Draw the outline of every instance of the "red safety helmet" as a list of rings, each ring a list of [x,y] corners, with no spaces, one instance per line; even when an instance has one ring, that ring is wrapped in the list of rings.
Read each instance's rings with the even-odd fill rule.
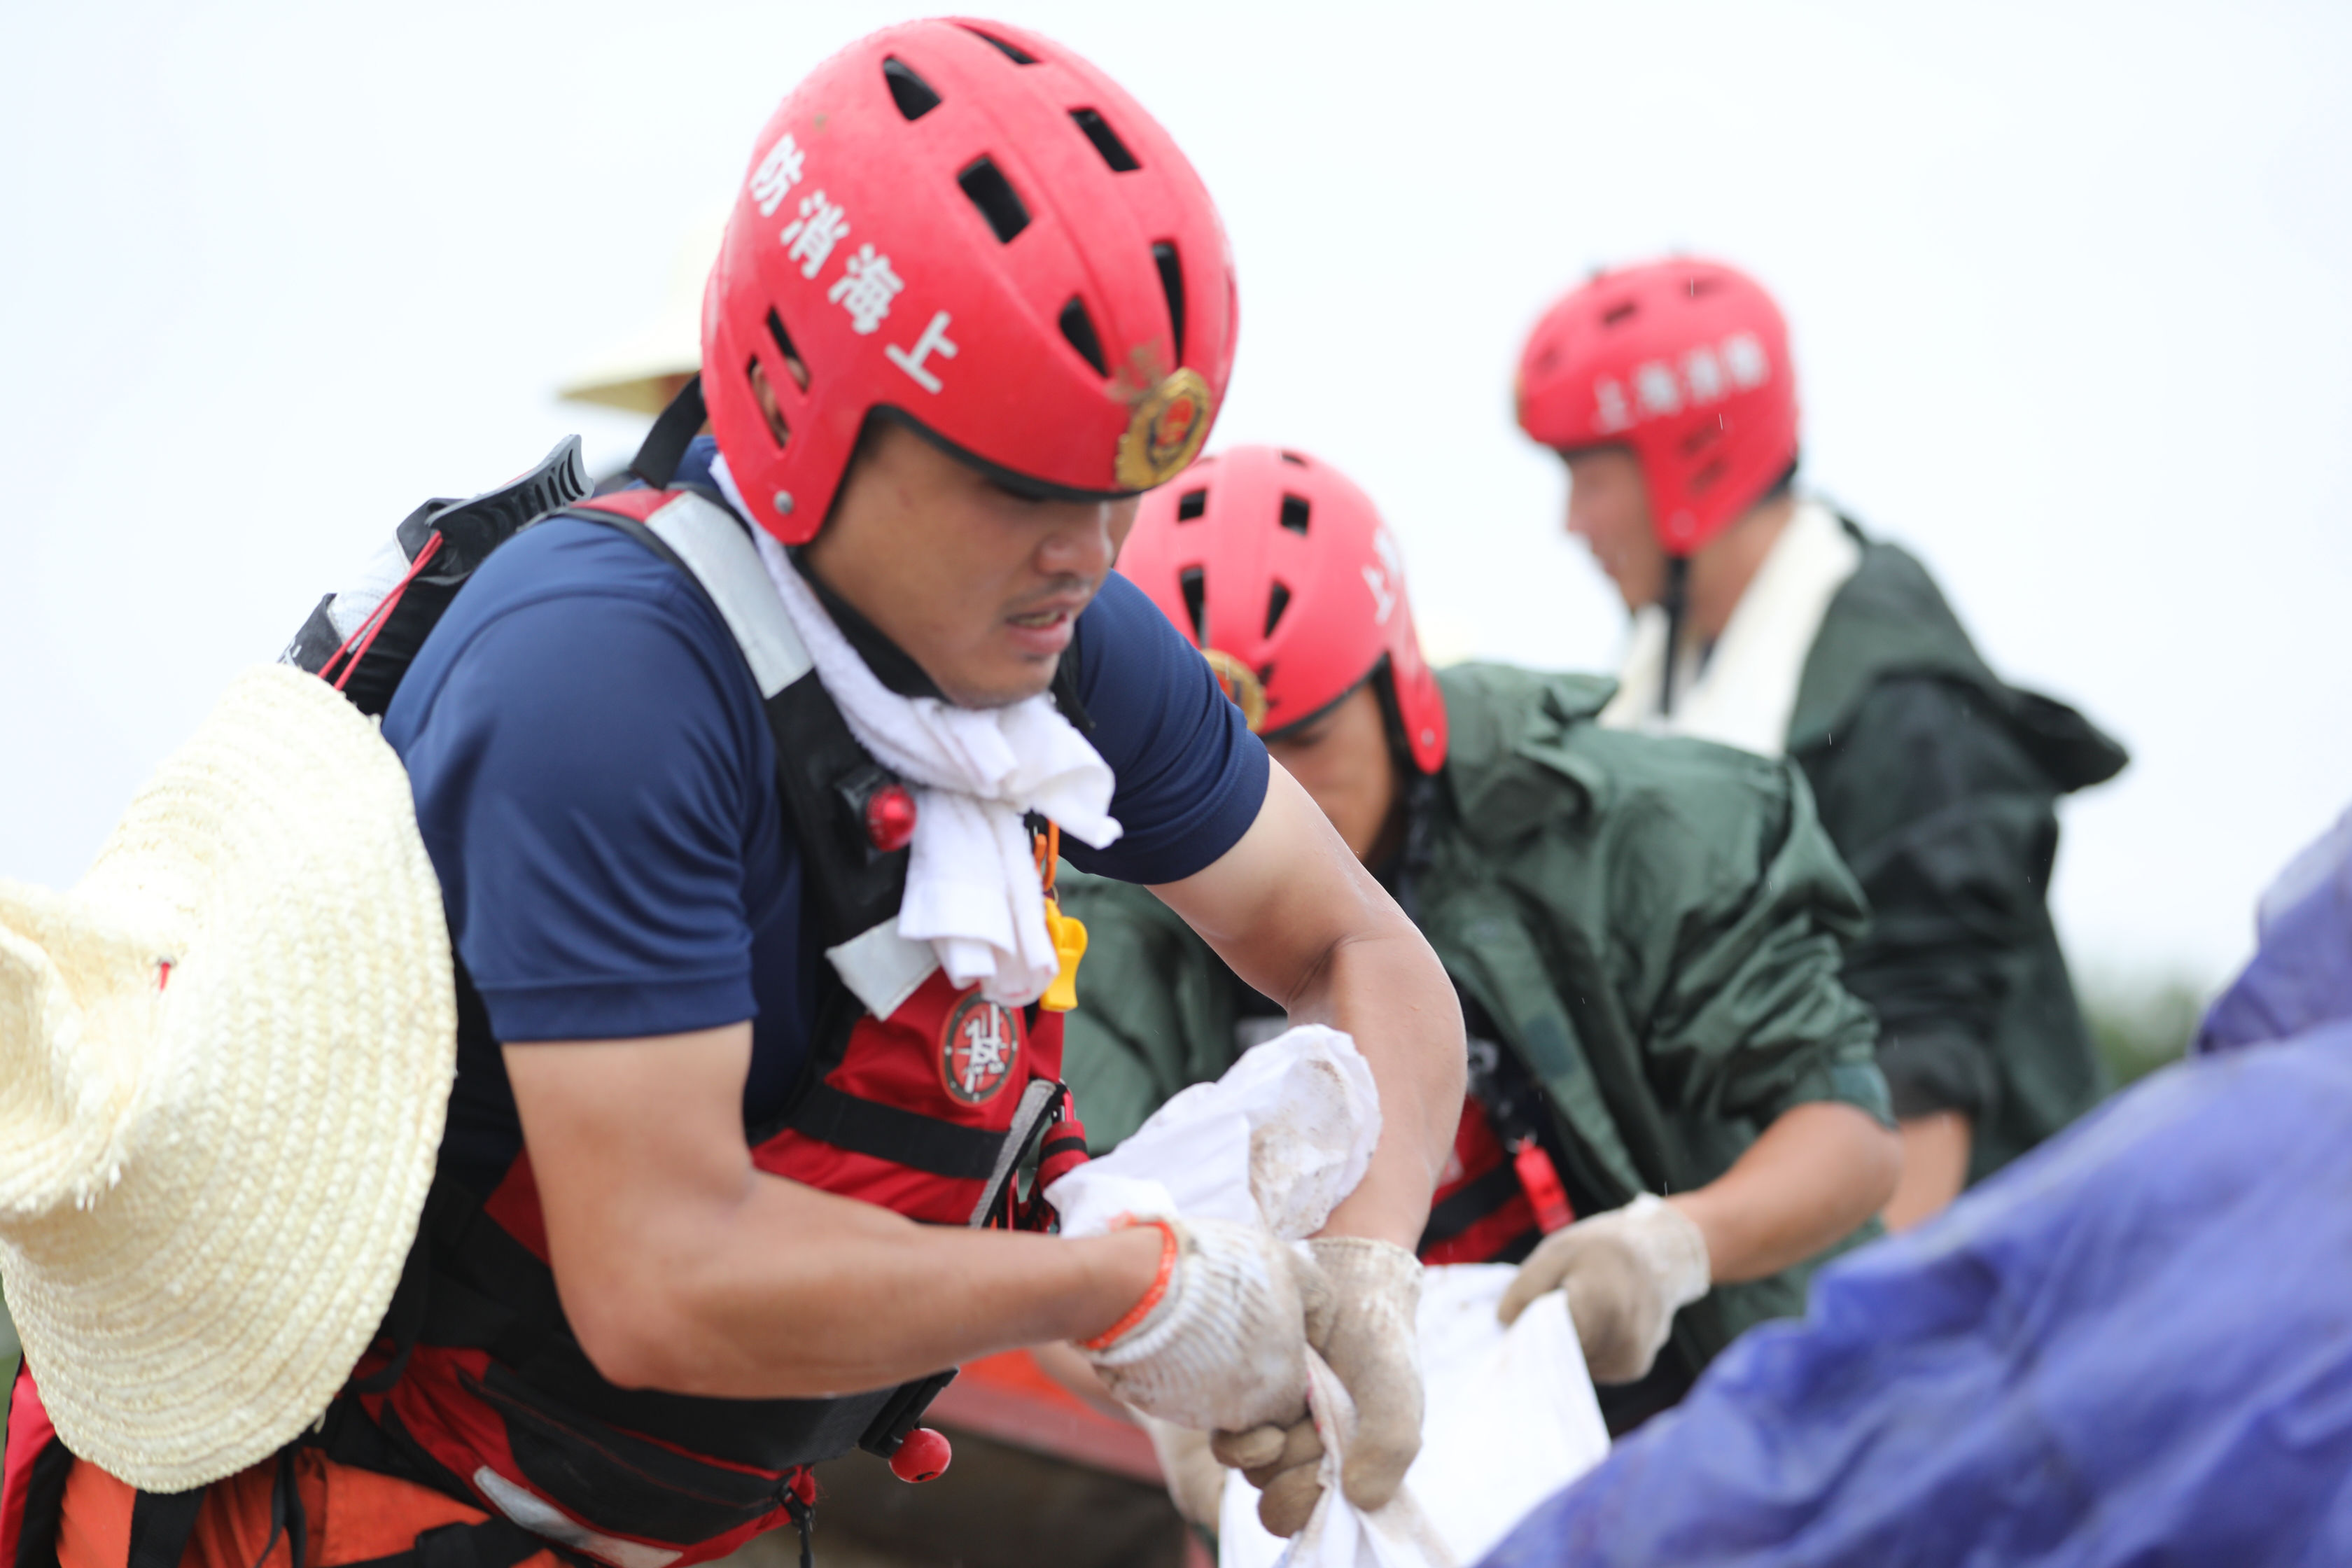
[[[868,415],[896,416],[1029,493],[1084,500],[1133,494],[1178,473],[1204,442],[1229,377],[1235,336],[1235,296],[1227,239],[1206,189],[1169,135],[1131,97],[1084,59],[1035,34],[991,22],[936,19],[892,26],[853,44],[812,72],[770,120],[756,146],[704,299],[703,391],[712,429],[756,521],[790,544],[819,531]],[[773,426],[751,389],[755,364],[775,398]]]
[[[1528,339],[1517,377],[1518,423],[1535,440],[1565,452],[1616,444],[1631,448],[1644,476],[1655,533],[1669,554],[1687,557],[1738,519],[1781,480],[1797,458],[1798,408],[1785,321],[1770,298],[1750,277],[1720,263],[1681,258],[1601,274],[1554,303]]]
[[[1290,449],[1248,445],[1198,462],[1179,479],[1145,496],[1118,565],[1202,651],[1255,731],[1273,735],[1319,716],[1383,666],[1407,750],[1423,773],[1435,773],[1446,756],[1447,721],[1442,694],[1417,643],[1398,545],[1367,494],[1332,466]]]

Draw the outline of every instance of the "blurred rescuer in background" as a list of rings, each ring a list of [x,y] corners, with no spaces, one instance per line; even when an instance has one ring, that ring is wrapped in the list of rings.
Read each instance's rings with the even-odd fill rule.
[[[1424,1262],[1526,1261],[1503,1310],[1510,1317],[1562,1285],[1612,1424],[1624,1426],[1675,1399],[1707,1359],[1752,1321],[1801,1310],[1810,1261],[1866,1225],[1894,1186],[1898,1154],[1867,1011],[1840,984],[1841,939],[1859,928],[1863,909],[1792,766],[1707,743],[1608,732],[1592,721],[1612,689],[1606,680],[1475,664],[1435,673],[1423,661],[1395,542],[1365,493],[1328,464],[1297,452],[1247,446],[1202,461],[1145,500],[1119,566],[1198,645],[1245,718],[1430,939],[1459,993],[1471,1037],[1469,1093],[1459,1105],[1454,1157],[1419,1248]],[[1065,1067],[1098,1149],[1114,1145],[1181,1088],[1220,1077],[1246,1047],[1282,1027],[1282,1008],[1147,896],[1098,878],[1064,883],[1091,931],[1089,996],[1069,1021]],[[1279,1513],[1278,1482],[1262,1509]]]
[[[1224,235],[1208,194],[1167,132],[1107,76],[1045,38],[994,24],[926,20],[873,34],[823,64],[782,104],[754,147],[706,300],[703,364],[638,455],[643,487],[561,510],[496,548],[451,601],[391,696],[382,732],[404,763],[458,959],[458,1074],[406,1291],[344,1393],[285,1455],[215,1483],[174,1526],[207,1568],[251,1567],[307,1515],[326,1561],[551,1563],[557,1546],[625,1568],[695,1563],[809,1513],[809,1463],[896,1439],[956,1362],[1011,1347],[1074,1340],[1118,1395],[1166,1419],[1246,1431],[1302,1424],[1308,1336],[1363,1407],[1365,1462],[1347,1480],[1361,1506],[1385,1502],[1419,1444],[1420,1396],[1409,1334],[1420,1272],[1411,1252],[1450,1145],[1464,1067],[1459,1008],[1431,949],[1242,722],[1189,644],[1111,566],[1140,492],[1181,471],[1204,440],[1233,363],[1235,301]],[[1053,1112],[1076,942],[1047,895],[1055,837],[1080,867],[1145,884],[1258,985],[1354,1037],[1380,1087],[1385,1131],[1365,1178],[1303,1250],[1239,1225],[1154,1221],[1080,1240],[978,1228],[1021,1207],[1001,1184]],[[167,1568],[182,1555],[145,1496],[81,1463],[62,1484],[66,1568]]]
[[[1600,716],[1604,726],[1702,737],[1799,763],[1811,784],[1822,821],[1867,893],[1873,920],[1845,970],[1848,985],[1880,1016],[1879,1056],[1904,1131],[1905,1175],[1886,1219],[1898,1227],[1916,1222],[2085,1110],[2105,1087],[2046,907],[2057,841],[2056,796],[2114,777],[2126,755],[2072,708],[2005,684],[1988,668],[1919,561],[1791,489],[1800,443],[1795,384],[1782,314],[1759,285],[1732,268],[1676,258],[1600,274],[1554,304],[1529,335],[1517,373],[1517,418],[1530,437],[1561,453],[1570,475],[1568,530],[1586,542],[1636,617],[1615,697]]]

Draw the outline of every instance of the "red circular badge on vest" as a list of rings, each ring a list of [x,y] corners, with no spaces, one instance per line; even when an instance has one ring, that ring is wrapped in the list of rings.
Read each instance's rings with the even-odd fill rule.
[[[1003,1088],[1017,1063],[1020,1047],[1018,1025],[1009,1006],[984,998],[976,991],[960,1001],[949,1016],[943,1037],[940,1062],[942,1082],[950,1094],[964,1103],[978,1104],[990,1100]]]

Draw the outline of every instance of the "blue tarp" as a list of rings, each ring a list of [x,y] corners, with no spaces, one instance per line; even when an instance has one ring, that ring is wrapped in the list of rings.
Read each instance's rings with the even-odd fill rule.
[[[1822,1568],[1929,1565],[2352,1564],[2352,816],[2292,866],[2263,902],[2261,951],[2208,1016],[2196,1059],[2157,1075],[1972,1193],[1930,1226],[1857,1253],[1817,1277],[1807,1320],[1755,1330],[1721,1356],[1682,1405],[1626,1439],[1597,1470],[1546,1503],[1487,1559],[1487,1568]]]
[[[2208,1011],[2194,1047],[2200,1055],[2294,1037],[2338,1019],[2352,1018],[2352,812],[2347,812],[2330,831],[2299,854],[2264,893],[2257,915],[2259,939],[2256,958]]]

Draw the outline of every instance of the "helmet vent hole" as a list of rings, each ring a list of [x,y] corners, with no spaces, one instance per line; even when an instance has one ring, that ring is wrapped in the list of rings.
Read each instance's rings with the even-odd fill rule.
[[[975,27],[966,26],[965,30],[994,47],[1017,65],[1025,66],[1036,63],[1036,58],[1009,42]]]
[[[1196,647],[1208,647],[1205,609],[1205,574],[1201,566],[1184,568],[1180,574],[1179,585],[1193,632]]]
[[[1195,521],[1204,514],[1208,491],[1202,488],[1185,492],[1178,499],[1177,521],[1181,522]]]
[[[1181,363],[1184,356],[1186,315],[1184,285],[1180,258],[1173,244],[1168,241],[1154,243],[1151,248],[1168,305],[1175,356]]]
[[[1095,147],[1111,171],[1121,174],[1139,170],[1141,165],[1100,114],[1093,108],[1071,110],[1071,117]]]
[[[989,157],[983,156],[963,170],[957,178],[961,187],[987,221],[1000,243],[1009,243],[1028,226],[1030,216],[1008,180]]]
[[[1688,488],[1693,496],[1703,494],[1722,479],[1726,467],[1724,459],[1718,457],[1706,464],[1693,474]]]
[[[882,69],[894,103],[906,121],[916,121],[940,104],[940,96],[915,71],[895,56],[884,59]]]
[[[1276,581],[1271,587],[1263,635],[1271,638],[1291,599],[1291,594],[1286,585]]]
[[[1696,276],[1688,279],[1686,285],[1687,296],[1694,299],[1715,292],[1722,286],[1722,279],[1710,276]]]
[[[1709,423],[1692,431],[1681,443],[1682,453],[1687,458],[1696,458],[1719,439],[1723,433],[1720,424]]]
[[[779,450],[786,448],[790,438],[789,426],[778,405],[772,387],[757,355],[747,361],[746,373],[755,405],[761,410],[767,427]]]
[[[1282,496],[1279,517],[1280,527],[1304,537],[1307,533],[1310,511],[1309,502],[1302,497],[1286,493]]]
[[[1290,464],[1303,468],[1309,467],[1307,459],[1297,452],[1285,449],[1280,452],[1281,460]],[[1303,520],[1299,525],[1299,531],[1305,531]]]
[[[771,335],[781,353],[785,367],[802,392],[806,393],[810,384],[810,374],[804,361],[800,355],[776,311],[772,308],[767,314],[766,322]]]
[[[1640,307],[1637,301],[1626,300],[1612,307],[1601,314],[1601,321],[1604,327],[1615,327],[1634,317],[1639,311]]]
[[[1099,374],[1108,375],[1108,366],[1097,333],[1081,299],[1074,295],[1062,310],[1059,318],[1060,331],[1071,345]]]

